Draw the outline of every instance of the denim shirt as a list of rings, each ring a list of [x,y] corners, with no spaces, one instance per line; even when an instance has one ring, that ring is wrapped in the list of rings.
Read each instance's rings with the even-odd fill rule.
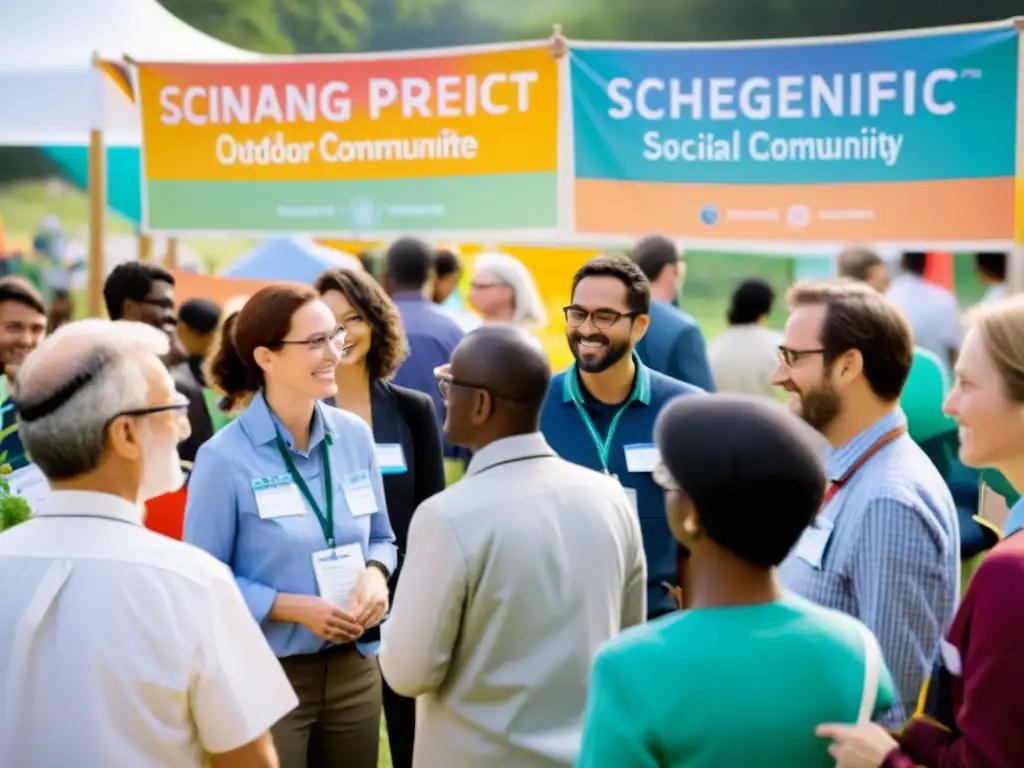
[[[378,561],[393,573],[397,563],[397,552],[386,508],[382,479],[369,427],[359,417],[323,404],[316,405],[308,451],[299,450],[259,393],[241,416],[200,447],[190,479],[183,540],[202,548],[229,566],[254,618],[259,622],[272,648],[279,657],[320,652],[330,644],[302,625],[273,621],[268,616],[278,592],[317,596],[318,592],[311,556],[327,547],[321,524],[306,502],[303,514],[268,519],[260,518],[252,482],[289,473],[275,440],[279,431],[295,465],[321,510],[325,508],[322,445],[326,444],[332,479],[334,540],[337,546],[359,542],[366,560]],[[344,492],[347,479],[361,472],[369,473],[378,511],[357,518],[351,514]],[[378,643],[356,643],[363,655],[375,655]]]

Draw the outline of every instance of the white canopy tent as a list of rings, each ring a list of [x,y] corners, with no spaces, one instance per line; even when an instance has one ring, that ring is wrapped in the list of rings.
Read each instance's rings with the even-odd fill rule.
[[[162,7],[156,0],[0,0],[0,145],[21,146],[88,145],[90,128],[102,127],[106,145],[138,146],[141,139],[136,108],[114,82],[93,67],[94,54],[118,61],[125,53],[137,59],[177,61],[243,61],[260,55],[227,45],[190,27]]]

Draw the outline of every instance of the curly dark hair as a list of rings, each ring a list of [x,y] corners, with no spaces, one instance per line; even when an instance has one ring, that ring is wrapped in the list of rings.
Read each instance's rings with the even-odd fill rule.
[[[369,324],[371,331],[371,345],[366,360],[367,369],[371,382],[391,378],[408,355],[409,347],[398,308],[380,285],[369,275],[361,272],[337,269],[330,269],[321,274],[313,285],[315,289],[321,296],[330,291],[337,291],[343,294],[356,312]]]

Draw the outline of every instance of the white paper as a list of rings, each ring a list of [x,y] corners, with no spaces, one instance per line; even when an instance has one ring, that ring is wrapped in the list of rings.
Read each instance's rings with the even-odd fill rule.
[[[628,501],[634,512],[638,514],[638,506],[637,493],[636,489],[624,486],[622,486]]]
[[[631,444],[624,447],[627,470],[632,473],[652,473],[660,460],[660,452],[655,444]]]
[[[401,474],[407,472],[407,466],[403,448],[400,443],[388,443],[390,444],[376,443],[375,448],[376,456],[380,469],[383,474]]]
[[[348,611],[352,609],[352,596],[359,578],[366,569],[361,544],[355,543],[316,552],[312,557],[314,572],[320,597],[342,609]]]
[[[253,482],[253,489],[260,519],[273,519],[285,517],[303,515],[306,511],[306,504],[298,487],[289,476],[285,475],[277,478],[264,478]]]
[[[11,493],[26,500],[32,510],[33,514],[37,513],[47,501],[50,493],[49,483],[37,465],[29,464],[5,476]]]
[[[796,554],[806,562],[816,568],[821,569],[824,552],[834,527],[832,521],[820,517],[805,529],[796,547]]]
[[[348,477],[343,486],[345,499],[350,513],[354,518],[373,514],[378,511],[376,496],[368,472],[362,472]]]

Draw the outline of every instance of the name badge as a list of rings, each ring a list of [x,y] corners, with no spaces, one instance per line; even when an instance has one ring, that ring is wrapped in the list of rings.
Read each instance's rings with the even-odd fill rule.
[[[362,548],[358,543],[323,550],[313,553],[312,562],[319,595],[325,600],[345,610],[351,609],[352,595],[360,576],[366,569]]]
[[[300,491],[289,474],[279,476],[254,479],[251,484],[258,510],[260,519],[274,519],[305,514],[306,510],[306,505]]]
[[[638,513],[638,502],[636,489],[622,485],[622,484],[617,475],[612,476],[622,489],[630,506],[634,513]]]
[[[368,472],[359,472],[346,478],[343,485],[345,499],[351,515],[357,517],[367,516],[378,512],[378,506],[372,483]]]
[[[382,474],[403,474],[407,472],[407,466],[403,448],[400,443],[389,444],[377,443],[375,446],[375,452],[379,467]]]
[[[625,445],[624,449],[627,471],[631,473],[652,473],[660,460],[660,453],[656,445],[652,444],[635,444]]]
[[[805,529],[796,546],[796,555],[815,568],[821,569],[823,556],[834,527],[832,522],[819,516],[812,524]]]

